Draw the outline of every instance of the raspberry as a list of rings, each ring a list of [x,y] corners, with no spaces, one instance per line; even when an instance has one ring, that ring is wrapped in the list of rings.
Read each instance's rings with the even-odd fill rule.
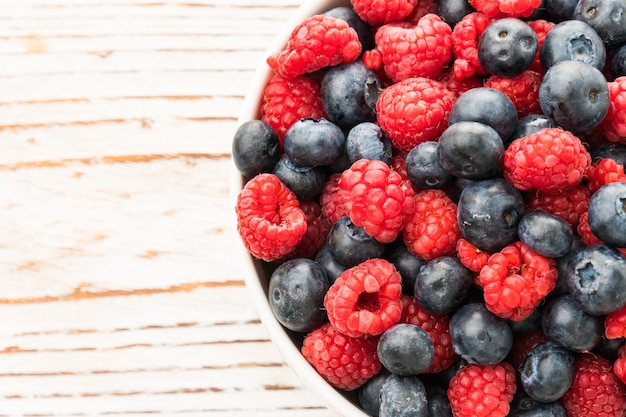
[[[538,191],[533,191],[526,193],[525,200],[527,211],[541,209],[560,217],[567,221],[574,229],[578,224],[581,215],[587,212],[591,195],[590,191],[585,184],[580,184],[563,192],[555,194],[549,194]]]
[[[538,114],[542,112],[539,103],[539,89],[542,77],[539,73],[530,70],[526,70],[514,77],[506,77],[497,75],[493,75],[486,80],[484,87],[493,88],[502,92],[512,101],[517,111],[519,118],[532,114]]]
[[[614,339],[624,337],[626,337],[626,307],[624,307],[617,311],[608,314],[605,318],[604,324],[605,328],[605,336],[609,339]]]
[[[555,288],[558,272],[555,260],[538,254],[521,242],[515,242],[490,257],[487,264],[480,270],[480,281],[483,287],[485,304],[490,311],[500,317],[515,321],[520,321],[530,316],[543,298]]]
[[[400,21],[409,16],[416,6],[419,0],[401,0],[392,2],[375,0],[351,0],[352,7],[360,18],[371,25],[379,25],[391,22]]]
[[[596,129],[603,133],[608,141],[626,144],[626,76],[617,77],[613,82],[608,82],[610,102],[608,113]]]
[[[329,178],[323,187],[320,199],[322,210],[331,225],[347,214],[344,204],[349,199],[349,194],[343,190],[340,189],[338,184],[341,177],[341,173],[334,173]]]
[[[476,74],[460,79],[455,78],[452,68],[448,68],[438,79],[439,83],[440,82],[457,98],[463,93],[473,88],[483,87],[484,83],[482,77]]]
[[[273,75],[269,80],[265,88],[261,108],[261,120],[271,126],[279,137],[281,151],[283,147],[285,133],[294,123],[303,118],[321,119],[326,117],[321,96],[321,88],[318,82],[307,76],[300,76],[288,79],[279,75]]]
[[[436,139],[447,127],[448,119],[454,100],[452,94],[439,82],[428,78],[416,77],[404,80],[392,85],[382,91],[376,104],[377,119],[379,124],[394,146],[401,151],[407,153],[415,146],[422,142]]]
[[[345,20],[325,15],[315,15],[305,19],[292,31],[285,49],[272,55],[267,58],[268,65],[277,73],[287,78],[314,72],[327,67],[355,61],[360,56],[362,47],[357,33]]]
[[[460,357],[455,353],[449,331],[449,317],[446,315],[437,315],[429,313],[419,305],[415,298],[408,295],[402,295],[401,300],[403,309],[400,322],[412,324],[418,326],[428,333],[433,343],[435,353],[433,361],[425,373],[436,373],[448,368]]]
[[[537,7],[541,6],[541,0],[471,0],[470,3],[476,10],[483,13],[489,17],[495,18],[508,17],[529,17]]]
[[[483,267],[487,264],[491,254],[487,252],[483,251],[472,244],[464,238],[460,238],[457,242],[456,249],[457,256],[463,265],[464,266],[474,272],[480,272]]]
[[[383,243],[389,243],[395,240],[398,234],[404,226],[405,221],[414,211],[413,191],[397,172],[392,170],[384,161],[362,159],[353,163],[351,167],[343,172],[338,184],[339,188],[346,193],[346,199],[344,203],[345,210],[354,224],[364,229],[366,233]]]
[[[591,157],[578,137],[570,132],[557,128],[545,128],[537,132],[514,140],[504,152],[504,176],[512,185],[521,190],[535,189],[547,193],[559,193],[578,185],[582,180],[584,174],[591,162]]]
[[[591,164],[585,176],[588,182],[588,186],[592,194],[595,192],[601,187],[606,184],[613,182],[626,182],[626,175],[624,172],[624,166],[611,158],[604,158]]]
[[[546,36],[549,31],[555,24],[554,22],[547,21],[543,19],[538,19],[531,21],[527,21],[527,24],[532,28],[535,33],[537,37],[538,43],[538,49],[535,58],[533,62],[528,69],[542,74],[545,72],[540,60],[540,52]]]
[[[356,266],[348,269],[340,275],[328,290],[324,300],[324,305],[327,310],[330,323],[340,332],[352,337],[359,337],[365,335],[379,335],[399,321],[401,316],[402,306],[400,302],[402,279],[399,273],[391,263],[383,259],[376,258],[367,260]]]
[[[323,213],[319,204],[313,201],[302,201],[299,206],[305,214],[307,225],[306,233],[302,237],[302,239],[291,252],[284,257],[284,260],[296,258],[313,258],[318,251],[326,242],[327,237],[330,225],[326,217]]]
[[[361,386],[370,378],[380,372],[382,366],[377,355],[377,337],[361,337],[355,338],[349,337],[339,332],[329,324],[325,323],[305,336],[301,350],[304,357],[328,383],[334,387],[344,390],[353,390]]]
[[[615,361],[613,365],[613,371],[615,375],[619,378],[622,383],[626,384],[626,345],[623,345],[618,351],[618,357]]]
[[[469,364],[461,368],[450,381],[447,392],[452,412],[455,417],[503,417],[507,415],[510,409],[510,405],[516,390],[515,371],[510,364],[504,362],[494,365]]]
[[[421,191],[414,196],[415,202],[415,210],[412,216],[407,220],[402,235],[408,250],[421,259],[428,261],[441,256],[449,256],[454,255],[457,241],[461,237],[457,219],[457,205],[442,190],[431,189]]]
[[[416,193],[422,190],[409,179],[406,169],[406,155],[402,154],[396,154],[392,156],[391,166],[393,170],[399,173],[403,180],[408,183],[414,192]]]
[[[611,363],[606,359],[598,355],[590,353],[583,353],[576,357],[574,365],[574,374],[571,386],[561,399],[563,405],[567,412],[568,417],[623,417],[626,413],[626,391],[623,384],[611,370]]]
[[[436,14],[438,11],[438,2],[435,0],[418,0],[417,4],[413,10],[410,15],[403,19],[403,20],[412,24],[416,24],[421,18],[428,14]]]
[[[477,12],[473,12],[464,16],[455,26],[451,36],[453,47],[454,60],[452,68],[454,78],[460,80],[475,75],[482,75],[487,73],[480,63],[478,57],[478,44],[480,37],[491,21],[485,14]]]
[[[275,174],[264,173],[253,177],[243,188],[238,195],[235,209],[237,214],[237,229],[247,250],[254,256],[268,262],[276,260],[292,251],[300,242],[307,229],[307,222],[306,215],[302,210],[296,197],[280,180]]]
[[[540,343],[549,340],[549,339],[541,327],[531,332],[518,335],[514,335],[514,342],[508,357],[509,361],[514,368],[518,369],[526,355],[536,346]]]
[[[414,25],[407,22],[391,23],[382,26],[376,31],[375,38],[376,50],[380,51],[381,61],[384,71],[394,83],[412,77],[421,77],[434,78],[438,76],[452,57],[452,50],[451,29],[438,15],[430,13],[424,16]]]

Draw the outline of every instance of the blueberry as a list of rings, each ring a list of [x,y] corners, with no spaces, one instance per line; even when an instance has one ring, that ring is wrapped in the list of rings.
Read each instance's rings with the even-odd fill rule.
[[[437,13],[442,19],[445,22],[452,28],[466,16],[466,15],[476,11],[475,9],[468,0],[439,0],[437,3]]]
[[[414,296],[421,307],[433,314],[441,315],[450,313],[464,301],[473,283],[472,274],[470,270],[463,266],[457,257],[447,256],[441,256],[430,261],[420,269],[415,280],[414,292]]]
[[[278,136],[274,130],[267,124],[260,120],[249,120],[240,125],[237,129],[234,135],[232,145],[232,154],[235,165],[242,176],[250,178],[260,173],[271,171],[280,158],[280,149]]]
[[[572,18],[583,21],[591,26],[599,34],[606,46],[610,48],[626,42],[626,3],[622,0],[579,0],[575,8]]]
[[[314,200],[320,195],[328,177],[322,167],[302,166],[291,160],[287,154],[283,154],[275,166],[273,172],[301,201],[308,200]]]
[[[416,376],[401,376],[392,374],[386,380],[381,389],[379,417],[428,417],[428,406],[425,386]]]
[[[555,22],[559,22],[567,20],[571,20],[573,17],[574,10],[579,0],[544,0],[544,5],[546,9],[548,15],[551,21]]]
[[[619,355],[619,351],[626,342],[626,337],[621,337],[617,338],[609,339],[604,335],[602,335],[601,339],[597,346],[594,348],[593,353],[598,354],[612,362],[618,359]]]
[[[449,114],[448,125],[463,121],[473,121],[483,123],[488,125],[498,132],[503,141],[507,141],[515,130],[518,120],[518,114],[514,104],[505,94],[498,90],[486,87],[477,87],[464,92],[457,98]]]
[[[346,151],[349,159],[353,163],[361,159],[380,160],[388,164],[391,164],[392,154],[392,147],[391,142],[378,125],[371,122],[363,122],[358,124],[349,130],[346,140]]]
[[[421,374],[428,369],[434,358],[434,347],[433,342],[428,333],[419,326],[407,323],[398,323],[388,329],[380,336],[377,347],[377,354],[380,361],[384,368],[395,374],[404,376]]]
[[[329,165],[340,156],[345,146],[345,136],[342,130],[335,124],[325,119],[304,118],[299,120],[290,127],[285,134],[284,141],[284,151],[290,158],[295,163],[302,166],[320,166]]]
[[[608,112],[610,102],[607,81],[601,71],[590,65],[580,61],[566,60],[555,63],[547,70],[544,76],[539,89],[539,96],[540,106],[544,114],[551,119],[559,126],[576,134],[584,133],[589,131],[599,124]]]
[[[390,375],[392,374],[383,367],[380,372],[367,380],[364,384],[357,389],[357,401],[366,413],[374,417],[378,417],[380,408],[380,396],[382,387],[386,380]]]
[[[333,256],[331,252],[328,243],[319,249],[315,256],[314,260],[323,268],[331,284],[348,268],[337,261]]]
[[[561,217],[555,215],[542,210],[534,210],[524,214],[520,220],[518,226],[518,235],[520,240],[534,251],[543,256],[553,258],[562,256],[568,253],[573,243],[574,236],[570,224]]]
[[[568,60],[574,60],[586,63],[602,71],[606,61],[606,52],[605,47],[600,37],[590,25],[578,20],[567,20],[556,25],[550,29],[546,36],[540,51],[540,58],[542,66],[546,70],[557,62]]]
[[[626,145],[620,143],[610,142],[604,142],[596,147],[590,152],[592,160],[592,162],[597,162],[604,158],[612,158],[616,163],[621,164],[626,166]]]
[[[396,246],[390,249],[388,253],[385,257],[388,261],[392,263],[400,274],[402,278],[402,283],[403,293],[412,296],[414,293],[414,287],[416,278],[420,270],[427,262],[411,253],[403,242],[398,242]]]
[[[574,366],[574,354],[564,347],[552,341],[546,341],[539,344],[532,348],[523,360],[519,368],[521,384],[524,390],[529,396],[538,401],[545,402],[551,402],[559,400],[569,388],[573,380]]]
[[[367,68],[360,59],[351,63],[339,65],[329,68],[322,79],[321,88],[321,96],[324,109],[330,120],[343,129],[349,129],[362,122],[375,121],[376,117],[374,109],[380,88],[380,82],[374,71]]]
[[[428,405],[428,417],[453,417],[451,408],[446,389],[441,386],[430,384],[425,386],[426,390]]]
[[[439,162],[437,153],[438,141],[425,141],[416,146],[407,154],[405,163],[407,176],[413,183],[422,189],[440,189],[444,187],[452,177],[450,173],[442,167]]]
[[[536,33],[526,22],[516,18],[503,18],[492,22],[488,25],[480,36],[477,48],[478,59],[483,68],[490,73],[506,77],[513,77],[519,75],[531,65],[535,58],[538,48],[538,41]]]
[[[539,304],[533,311],[531,315],[522,320],[516,321],[506,319],[508,323],[515,335],[522,335],[527,334],[541,328],[541,315],[543,304]]]
[[[362,46],[362,50],[366,51],[374,48],[374,36],[370,26],[358,16],[352,7],[344,6],[338,6],[324,13],[324,15],[341,19],[347,22],[349,26],[353,28],[357,33],[360,42]]]
[[[626,182],[612,182],[604,185],[592,195],[589,203],[588,216],[589,226],[592,232],[596,237],[609,245],[621,248],[626,246]]]
[[[297,332],[307,332],[321,325],[327,319],[323,304],[324,297],[330,285],[327,277],[321,266],[312,260],[304,258],[296,258],[285,262],[278,266],[270,277],[268,293],[270,307],[275,317],[284,327]]]
[[[582,310],[589,314],[600,316],[616,311],[626,306],[626,257],[613,248],[602,244],[597,244],[585,247],[569,257],[566,269],[566,281],[569,292]]]
[[[450,334],[452,339],[455,352],[470,363],[476,363],[486,365],[495,364],[504,360],[509,353],[513,342],[513,334],[506,320],[499,317],[490,312],[483,303],[468,303],[461,307],[452,314],[449,324]]]
[[[565,294],[569,294],[569,290],[567,284],[567,264],[571,256],[572,256],[586,246],[579,237],[575,236],[571,247],[568,253],[555,259],[557,267],[558,272],[558,276],[555,287],[549,295],[552,297]]]
[[[348,216],[344,216],[337,221],[331,228],[329,232],[327,241],[328,247],[334,259],[341,264],[349,268],[357,265],[369,259],[381,257],[385,251],[386,245],[378,241],[374,238],[366,233],[361,227],[354,225]]]
[[[520,118],[516,128],[513,134],[509,140],[509,142],[515,139],[520,138],[539,131],[545,128],[551,128],[557,126],[549,118],[542,114],[531,114]]]
[[[463,121],[451,125],[443,132],[439,139],[437,150],[438,159],[441,166],[455,176],[475,180],[491,179],[501,173],[503,162],[504,144],[499,134],[491,127],[483,123],[468,121]]]
[[[622,76],[626,76],[626,42],[625,44],[617,48],[614,52],[610,60],[610,70],[613,77],[617,78]]]
[[[462,236],[479,249],[492,253],[496,252],[518,239],[517,230],[519,221],[526,211],[522,193],[501,177],[488,180],[477,181],[466,186],[461,193],[458,203],[458,223]]]
[[[567,417],[567,413],[560,400],[547,403],[536,401],[529,396],[522,390],[518,390],[510,404],[510,410],[507,417]]]
[[[549,339],[561,345],[571,351],[580,353],[591,350],[598,344],[604,331],[603,318],[600,316],[596,316],[588,314],[580,308],[579,304],[569,295],[561,295],[548,301],[543,309],[541,322],[544,332]]]

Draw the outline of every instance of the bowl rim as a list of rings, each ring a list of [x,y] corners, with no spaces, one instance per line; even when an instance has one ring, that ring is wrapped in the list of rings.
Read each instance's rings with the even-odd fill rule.
[[[258,271],[257,267],[260,261],[254,259],[245,248],[236,231],[237,222],[235,209],[238,193],[243,188],[244,180],[235,165],[231,156],[230,179],[230,207],[236,235],[237,250],[240,254],[241,268],[243,272],[245,284],[252,298],[262,323],[266,329],[273,343],[278,349],[287,364],[306,387],[324,401],[329,409],[341,416],[352,417],[370,417],[345,396],[326,382],[306,360],[294,343],[288,332],[275,318],[269,306],[266,292],[258,278]],[[344,6],[350,6],[350,0],[326,0],[312,1],[308,0],[303,2],[291,16],[275,37],[267,49],[260,64],[255,71],[243,102],[237,121],[237,127],[249,120],[260,118],[260,107],[264,88],[272,74],[272,70],[264,59],[272,54],[283,49],[293,29],[307,17],[327,11],[335,7]]]

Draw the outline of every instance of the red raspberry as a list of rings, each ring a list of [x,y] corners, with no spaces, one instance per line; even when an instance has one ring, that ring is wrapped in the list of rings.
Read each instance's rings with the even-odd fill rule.
[[[325,323],[305,336],[301,350],[304,357],[329,384],[336,388],[349,391],[357,388],[364,384],[368,379],[380,372],[382,366],[377,355],[377,347],[378,337],[361,337],[355,338],[349,337],[339,332],[329,324]]]
[[[412,24],[416,24],[421,18],[428,14],[438,14],[438,2],[435,0],[418,0],[417,4],[409,16],[408,16],[403,20]]]
[[[412,216],[407,220],[402,235],[408,250],[421,259],[428,261],[441,256],[454,256],[457,241],[461,237],[457,217],[457,205],[442,190],[430,189],[421,191],[414,196],[415,202],[415,210]]]
[[[590,191],[593,193],[606,184],[614,182],[626,182],[626,175],[624,172],[624,166],[611,158],[604,158],[596,162],[592,163],[588,170],[587,169],[586,177]]]
[[[307,229],[307,217],[300,207],[296,196],[280,180],[276,175],[266,173],[257,175],[249,181],[239,193],[236,204],[237,222],[237,228],[247,250],[254,256],[268,262],[276,260],[292,251],[300,242]]]
[[[455,417],[503,417],[507,415],[510,409],[510,405],[516,390],[516,378],[515,371],[510,364],[503,362],[495,365],[470,364],[460,368],[450,382],[447,392],[452,412]]]
[[[314,201],[301,201],[300,207],[305,214],[307,223],[307,229],[300,242],[291,252],[284,257],[284,260],[296,258],[313,258],[320,248],[325,244],[330,227],[330,225],[319,204]]]
[[[458,355],[454,351],[452,340],[449,331],[449,317],[446,315],[435,315],[428,312],[419,305],[414,297],[407,295],[402,295],[401,300],[403,309],[400,322],[412,324],[418,326],[427,332],[433,343],[435,352],[433,361],[425,373],[436,373],[448,368],[458,359]]]
[[[596,129],[603,133],[608,141],[626,144],[626,76],[617,77],[613,82],[608,82],[610,101],[609,111],[603,120]]]
[[[575,359],[573,380],[571,386],[561,399],[563,405],[567,412],[568,417],[623,417],[626,413],[626,390],[623,384],[611,370],[611,363],[601,356],[590,353],[582,353]]]
[[[422,190],[409,179],[406,170],[406,155],[401,153],[397,153],[392,156],[391,166],[394,171],[398,172],[405,182],[409,184],[414,192],[416,193]]]
[[[590,191],[585,184],[580,184],[563,192],[555,194],[549,194],[539,191],[529,191],[525,196],[525,200],[527,211],[541,209],[560,217],[567,221],[572,227],[576,227],[582,214],[587,212],[591,195]]]
[[[542,113],[539,103],[539,88],[541,84],[542,76],[536,72],[527,70],[514,77],[505,77],[497,75],[493,75],[488,78],[484,85],[486,87],[498,90],[505,94],[513,103],[517,111],[519,118],[532,114]]]
[[[315,15],[305,19],[292,31],[285,49],[272,55],[267,58],[268,65],[277,73],[287,78],[314,72],[327,67],[345,63],[350,63],[354,61],[360,56],[362,47],[357,33],[345,20],[326,15]]]
[[[478,57],[478,43],[481,35],[492,20],[483,13],[473,12],[464,16],[455,26],[451,35],[453,47],[454,60],[452,68],[454,78],[460,80],[475,75],[482,75],[487,73],[480,63]]]
[[[491,254],[487,252],[483,251],[472,244],[464,238],[460,238],[457,242],[456,249],[457,256],[464,266],[474,272],[480,272],[483,267],[487,264]]]
[[[514,368],[518,369],[526,355],[536,346],[540,343],[549,340],[541,327],[531,332],[519,335],[514,334],[514,339],[512,347],[508,357],[509,361]]]
[[[452,57],[451,29],[438,15],[430,13],[424,16],[414,25],[407,22],[390,23],[382,26],[376,31],[375,38],[376,50],[380,55],[380,62],[386,75],[395,83],[411,77],[420,77],[435,78],[442,73],[444,67]],[[368,60],[368,67],[379,61],[370,58]]]
[[[537,52],[535,58],[533,62],[528,69],[539,73],[544,75],[545,71],[541,63],[540,58],[540,52],[546,36],[549,31],[555,24],[554,22],[547,21],[543,19],[537,19],[539,20],[527,21],[527,23],[533,30],[537,36],[538,43],[538,47]]]
[[[440,82],[457,98],[463,93],[473,88],[483,87],[484,83],[483,78],[476,74],[460,79],[455,78],[454,73],[452,68],[448,68],[438,79],[439,83]]]
[[[416,6],[419,0],[380,1],[378,0],[351,0],[352,7],[360,18],[371,25],[379,25],[402,20],[409,16]]]
[[[425,141],[434,140],[447,128],[448,118],[454,102],[453,94],[437,81],[422,77],[417,77],[404,80],[384,89],[381,93],[376,104],[377,119],[380,126],[393,144],[398,150],[407,153],[415,146]]]
[[[330,287],[324,299],[324,305],[327,311],[330,322],[338,331],[352,337],[359,337],[365,335],[379,335],[399,321],[401,316],[402,308],[400,300],[402,289],[402,279],[399,273],[391,263],[383,259],[376,258],[367,260],[362,263],[343,272]]]
[[[618,351],[618,357],[615,361],[613,365],[613,371],[615,375],[619,378],[622,383],[626,384],[626,343]]]
[[[535,189],[547,193],[558,193],[571,188],[579,184],[591,162],[591,157],[579,138],[570,132],[557,128],[545,128],[535,133],[514,140],[504,152],[504,176],[512,185],[521,190]]]
[[[512,17],[529,17],[537,7],[541,5],[541,0],[471,0],[470,3],[476,10],[483,13],[488,16],[493,18]]]
[[[521,242],[515,242],[490,257],[487,264],[480,270],[480,281],[483,287],[485,304],[490,311],[500,317],[515,321],[520,321],[530,316],[545,296],[554,289],[558,275],[555,260],[538,254]]]
[[[312,118],[316,119],[327,118],[321,98],[321,88],[319,82],[307,76],[300,76],[288,79],[279,75],[273,75],[269,80],[265,88],[261,108],[261,119],[275,130],[280,141],[280,146],[282,151],[285,133],[294,123],[303,118]]]
[[[320,198],[321,207],[326,217],[330,223],[332,225],[342,217],[347,215],[347,213],[344,205],[349,198],[349,194],[343,190],[340,189],[338,184],[341,177],[341,173],[334,173],[329,178],[323,188]]]
[[[617,311],[608,314],[605,318],[604,324],[605,330],[605,336],[609,339],[615,339],[623,337],[626,337],[626,307],[624,307]]]
[[[362,159],[353,163],[351,167],[343,172],[339,181],[338,186],[347,196],[344,203],[345,210],[354,224],[364,229],[366,233],[383,243],[389,243],[395,240],[398,234],[404,226],[406,219],[413,213],[415,205],[413,198],[413,191],[397,172],[392,170],[384,161]]]

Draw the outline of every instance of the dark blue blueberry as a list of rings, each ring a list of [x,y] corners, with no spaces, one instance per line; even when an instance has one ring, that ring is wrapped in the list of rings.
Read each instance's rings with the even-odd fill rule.
[[[285,134],[284,143],[284,152],[296,163],[303,166],[320,166],[329,165],[339,157],[344,150],[345,144],[345,136],[342,130],[335,124],[325,119],[319,119],[305,118],[299,120],[290,127]]]
[[[468,14],[476,11],[475,9],[468,0],[439,0],[437,3],[437,13],[442,19],[445,22],[452,28]]]
[[[605,243],[619,248],[626,247],[626,183],[622,182],[612,182],[604,185],[592,195],[589,203],[588,216],[589,227],[594,235]]]
[[[597,244],[585,247],[569,257],[566,269],[566,281],[569,292],[582,310],[589,314],[600,316],[616,311],[626,306],[626,257],[612,247],[602,244]]]
[[[468,303],[461,307],[452,314],[449,324],[450,335],[452,339],[455,352],[470,363],[476,363],[486,365],[495,364],[504,360],[511,350],[513,339],[513,334],[506,320],[499,317],[490,312],[483,303]]]
[[[613,77],[617,78],[622,76],[626,76],[626,42],[625,44],[617,48],[613,54],[610,60],[610,70]]]
[[[392,146],[389,139],[377,124],[370,122],[362,122],[353,127],[348,133],[346,140],[346,151],[349,159],[353,163],[361,159],[380,160],[390,165],[392,158]]]
[[[498,90],[486,87],[473,88],[461,94],[454,103],[449,115],[448,126],[461,121],[473,121],[487,124],[497,131],[503,141],[507,141],[515,130],[518,122],[518,113],[513,103],[505,94]]]
[[[374,71],[367,68],[360,59],[351,63],[339,65],[329,68],[322,79],[321,88],[321,96],[324,109],[330,120],[343,129],[347,130],[362,122],[368,121],[372,122],[376,120],[375,107],[380,88],[380,82]]]
[[[403,293],[412,296],[414,293],[414,287],[416,278],[419,272],[426,262],[409,251],[404,243],[400,241],[392,248],[389,251],[385,257],[388,261],[392,263],[400,274],[402,278]]]
[[[359,17],[352,7],[344,6],[338,6],[324,13],[324,15],[341,19],[347,22],[349,26],[353,28],[357,33],[360,42],[362,46],[362,51],[366,51],[374,48],[374,36],[370,25],[368,24]]]
[[[335,259],[330,251],[328,244],[325,244],[316,254],[314,260],[324,269],[329,280],[331,284],[348,268],[340,263]]]
[[[551,128],[557,126],[548,118],[542,114],[531,114],[520,118],[518,124],[514,132],[509,141],[526,136],[539,131],[545,128]]]
[[[392,374],[386,380],[381,389],[381,395],[379,417],[428,417],[428,406],[425,386],[416,376],[401,376]]]
[[[591,26],[600,36],[605,44],[610,48],[626,42],[626,2],[623,0],[579,0],[575,8],[572,18],[583,21]]]
[[[508,77],[513,77],[519,75],[531,65],[538,50],[538,41],[536,33],[526,22],[516,18],[503,18],[492,22],[485,29],[479,39],[477,53],[479,62],[485,70],[492,74]]]
[[[493,128],[486,124],[472,121],[462,121],[451,125],[443,132],[438,141],[437,154],[440,165],[447,171],[455,176],[475,180],[483,180],[492,178],[501,173],[504,153],[504,144],[499,134]]]
[[[529,396],[522,390],[518,389],[510,405],[510,410],[507,417],[567,417],[567,413],[560,400],[547,403],[536,401]]]
[[[273,172],[298,198],[301,201],[316,199],[321,193],[325,184],[328,176],[322,167],[302,166],[291,160],[287,154],[283,154],[279,161],[275,165]]]
[[[364,384],[357,389],[357,400],[359,404],[368,415],[375,417],[379,417],[381,389],[384,383],[391,373],[384,368],[382,368],[380,372],[367,380]]]
[[[327,319],[323,303],[324,297],[330,285],[329,281],[322,267],[314,261],[306,258],[296,258],[285,262],[278,266],[272,274],[269,281],[268,295],[270,308],[278,321],[288,329],[298,332],[307,332],[321,325]]]
[[[427,415],[429,417],[453,417],[451,408],[446,389],[441,386],[429,384],[425,386],[426,390],[429,411]]]
[[[579,237],[575,236],[573,243],[568,253],[562,256],[555,259],[557,266],[558,276],[554,290],[549,294],[550,297],[554,297],[560,295],[569,294],[569,290],[567,284],[567,265],[569,258],[575,254],[580,250],[586,246]]]
[[[579,61],[568,60],[555,63],[546,72],[540,85],[539,94],[540,107],[545,115],[554,121],[558,126],[575,133],[584,133],[589,131],[599,124],[608,112],[610,102],[607,81],[603,74],[597,68]]]
[[[366,233],[361,227],[354,225],[348,216],[344,216],[334,223],[329,232],[327,242],[329,250],[336,261],[349,268],[353,267],[369,259],[382,257],[387,245],[378,241],[374,238]]]
[[[415,184],[422,189],[440,189],[444,187],[452,177],[450,173],[442,167],[439,161],[437,153],[438,141],[426,141],[417,145],[407,154],[405,165],[408,178]]]
[[[578,20],[567,20],[556,25],[548,32],[540,51],[540,58],[542,66],[546,70],[557,62],[568,60],[574,60],[586,63],[602,71],[606,61],[606,52],[605,47],[600,37],[590,25]]]
[[[552,341],[546,341],[539,344],[532,348],[522,361],[519,369],[521,384],[524,390],[529,396],[538,401],[545,402],[551,402],[559,400],[571,386],[573,379],[575,355],[564,347]]]
[[[377,354],[380,361],[384,368],[395,374],[404,376],[421,374],[428,369],[434,358],[434,347],[433,342],[428,333],[419,326],[407,323],[398,323],[388,329],[380,336],[377,347]]]
[[[620,348],[626,343],[626,337],[621,337],[617,338],[609,339],[603,334],[601,339],[597,346],[594,348],[593,353],[598,354],[612,362],[618,359],[619,353]]]
[[[461,193],[458,203],[458,223],[462,236],[475,246],[482,250],[493,253],[518,239],[517,230],[519,221],[526,211],[522,193],[501,177],[488,180],[478,181],[466,186]]]
[[[241,174],[245,177],[250,178],[260,173],[273,171],[272,170],[280,157],[280,149],[278,137],[274,130],[267,124],[260,120],[250,120],[240,125],[235,132],[232,144],[232,154],[235,165]]]
[[[555,215],[542,210],[534,210],[524,214],[520,220],[518,227],[518,236],[520,240],[534,251],[544,256],[554,258],[566,255],[569,251],[573,243],[574,235],[570,224],[561,217]]]
[[[339,157],[330,164],[325,167],[329,175],[333,173],[341,173],[350,167],[352,164],[346,150],[344,145],[344,148],[341,153]]]
[[[462,303],[466,298],[470,289],[473,284],[473,276],[470,270],[463,266],[457,257],[447,256],[441,256],[430,261],[420,269],[415,281],[414,292],[414,296],[421,307],[433,314],[441,315],[450,313]]]
[[[605,158],[610,158],[614,160],[618,164],[626,165],[626,145],[620,143],[610,142],[604,142],[595,148],[591,150],[590,155],[591,153],[592,162],[597,162]]]
[[[556,23],[561,22],[567,20],[571,20],[573,17],[574,10],[579,0],[544,0],[544,4],[547,13],[550,18],[546,20],[552,21]]]
[[[561,345],[571,351],[578,353],[591,350],[599,343],[604,330],[603,317],[591,315],[582,310],[577,302],[570,295],[562,295],[549,300],[543,309],[541,322],[544,332],[549,339]]]
[[[522,320],[517,321],[507,320],[509,325],[511,329],[515,335],[522,335],[527,334],[541,328],[541,317],[543,304],[539,304],[533,311],[530,316]]]

